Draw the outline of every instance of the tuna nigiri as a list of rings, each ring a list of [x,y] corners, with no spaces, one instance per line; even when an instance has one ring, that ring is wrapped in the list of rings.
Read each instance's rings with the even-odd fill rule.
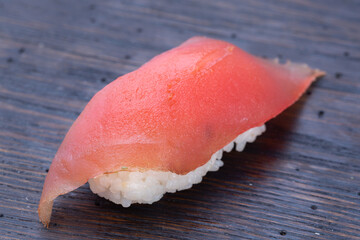
[[[325,72],[311,68],[304,64],[289,63],[281,64],[273,60],[266,60],[252,55],[227,42],[203,37],[193,37],[177,47],[155,57],[136,70],[118,78],[98,92],[90,101],[67,133],[53,160],[45,181],[38,209],[40,221],[48,227],[50,220],[54,199],[79,187],[88,181],[93,192],[125,207],[133,203],[151,203],[160,199],[164,193],[186,189],[199,182],[208,171],[216,171],[223,164],[221,160],[223,151],[231,151],[236,143],[236,150],[241,151],[246,142],[251,142],[265,130],[264,123],[277,115],[296,101],[311,83]]]

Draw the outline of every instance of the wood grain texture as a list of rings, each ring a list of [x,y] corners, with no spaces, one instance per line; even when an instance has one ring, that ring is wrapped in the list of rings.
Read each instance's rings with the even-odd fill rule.
[[[213,0],[159,1],[133,0],[119,1],[96,1],[0,0],[0,239],[267,239],[360,239],[360,13],[360,1],[317,0],[243,1],[232,0],[220,1]],[[267,132],[254,143],[248,145],[243,153],[232,152],[224,156],[225,165],[217,172],[208,174],[202,182],[189,190],[167,195],[160,201],[152,205],[134,205],[129,208],[123,208],[92,194],[87,185],[58,198],[55,202],[51,226],[47,230],[38,222],[37,207],[44,179],[54,155],[68,129],[93,95],[113,79],[137,68],[152,57],[175,46],[194,35],[203,35],[229,41],[254,54],[270,58],[291,59],[327,71],[328,75],[315,83],[297,103],[267,124]]]

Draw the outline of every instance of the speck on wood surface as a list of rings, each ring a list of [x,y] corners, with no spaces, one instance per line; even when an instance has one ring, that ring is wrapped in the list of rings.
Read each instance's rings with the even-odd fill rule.
[[[358,1],[319,0],[245,1],[188,0],[184,1],[94,1],[2,0],[0,6],[0,238],[5,239],[207,239],[360,239],[360,71],[360,5]],[[155,55],[175,46],[194,35],[203,35],[229,41],[254,54],[271,58],[291,59],[327,71],[328,75],[316,82],[297,103],[267,124],[268,131],[254,143],[248,145],[243,153],[232,152],[224,156],[225,166],[215,173],[208,174],[202,183],[186,191],[167,195],[159,202],[152,205],[135,205],[129,208],[122,208],[92,194],[86,185],[56,200],[50,229],[46,229],[39,223],[36,211],[44,180],[52,159],[66,132],[88,101],[97,91],[117,77],[135,69]]]

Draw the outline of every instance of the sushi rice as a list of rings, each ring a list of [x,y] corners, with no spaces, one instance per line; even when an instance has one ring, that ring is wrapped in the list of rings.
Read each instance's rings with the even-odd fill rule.
[[[243,150],[247,142],[252,142],[265,131],[265,125],[252,128],[241,134],[238,137],[223,148],[213,154],[208,162],[192,171],[184,175],[177,174],[169,171],[157,171],[149,170],[144,172],[123,170],[115,173],[107,173],[89,180],[90,188],[94,193],[124,207],[128,207],[133,203],[144,203],[151,204],[161,199],[166,192],[174,193],[174,192],[191,188],[193,184],[200,183],[208,171],[216,171],[224,164],[221,160],[224,151],[229,152],[233,149],[235,144],[236,144],[235,150],[239,152]]]

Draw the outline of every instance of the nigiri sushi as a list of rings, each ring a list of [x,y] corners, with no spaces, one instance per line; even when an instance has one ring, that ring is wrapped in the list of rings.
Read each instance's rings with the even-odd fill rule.
[[[88,181],[93,192],[127,208],[133,203],[151,203],[160,199],[164,193],[186,189],[199,182],[208,171],[216,171],[224,164],[221,160],[223,151],[230,151],[235,147],[237,151],[242,151],[246,143],[254,141],[256,137],[265,131],[265,122],[274,117],[296,101],[314,80],[325,73],[317,69],[312,69],[306,65],[288,62],[284,64],[254,56],[227,42],[204,37],[193,37],[179,46],[157,56],[136,70],[118,78],[99,91],[90,101],[68,131],[53,160],[45,181],[38,209],[40,221],[47,227],[50,221],[54,199],[79,187]]]

